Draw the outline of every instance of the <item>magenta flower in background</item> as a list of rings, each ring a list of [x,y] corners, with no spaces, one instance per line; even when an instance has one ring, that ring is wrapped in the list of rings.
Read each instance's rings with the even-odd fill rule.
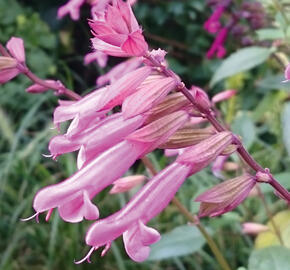
[[[209,50],[208,50],[206,55],[208,59],[210,59],[214,57],[215,54],[218,58],[222,58],[225,56],[226,52],[226,50],[224,46],[224,43],[227,37],[228,33],[228,29],[225,27],[218,32],[218,33],[216,37]]]
[[[220,18],[222,15],[225,9],[225,7],[223,6],[218,6],[214,11],[207,21],[204,24],[204,29],[208,31],[210,33],[215,33],[219,31],[221,27],[221,23],[219,22]]]

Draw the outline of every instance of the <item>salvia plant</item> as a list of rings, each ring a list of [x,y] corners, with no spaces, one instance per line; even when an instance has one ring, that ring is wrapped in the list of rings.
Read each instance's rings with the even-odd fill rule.
[[[85,241],[90,251],[81,259],[74,262],[78,264],[88,261],[95,250],[102,248],[102,257],[108,252],[114,240],[122,236],[126,252],[133,261],[141,262],[147,259],[150,253],[150,246],[160,240],[160,233],[147,224],[165,209],[172,200],[181,213],[187,217],[192,226],[197,226],[207,240],[212,251],[223,269],[231,269],[212,239],[200,222],[200,218],[219,216],[232,210],[242,203],[261,183],[271,186],[275,195],[290,204],[290,193],[275,178],[271,173],[270,168],[264,168],[251,156],[244,146],[242,138],[230,130],[229,126],[224,123],[216,104],[236,96],[237,91],[233,89],[222,91],[210,98],[203,89],[195,85],[187,87],[181,79],[168,65],[166,58],[167,52],[161,48],[151,50],[145,38],[144,33],[135,16],[131,7],[136,1],[111,0],[90,1],[80,0],[72,0],[58,9],[58,17],[61,18],[68,14],[74,21],[79,19],[81,6],[86,2],[91,7],[91,17],[88,21],[92,36],[91,41],[92,51],[85,56],[85,64],[96,60],[100,67],[105,67],[109,56],[126,59],[97,79],[97,88],[82,97],[68,88],[60,80],[42,79],[35,75],[26,63],[25,48],[25,41],[18,37],[10,37],[5,46],[0,44],[0,83],[5,83],[17,76],[24,75],[33,83],[26,89],[27,93],[40,94],[52,89],[56,95],[68,99],[59,99],[53,114],[53,123],[59,134],[51,138],[48,147],[50,153],[46,156],[56,160],[61,155],[77,151],[77,171],[66,179],[60,179],[60,182],[42,188],[35,194],[32,204],[35,213],[30,217],[21,220],[28,221],[35,218],[37,223],[40,215],[45,214],[45,221],[49,220],[55,210],[64,222],[75,223],[85,220],[94,221],[87,230]],[[227,53],[225,47],[228,38],[239,37],[241,46],[252,44],[250,29],[259,29],[265,25],[265,11],[259,2],[246,2],[236,8],[230,0],[207,2],[213,12],[204,24],[204,29],[215,36],[212,44],[207,53],[207,58],[224,58]],[[225,166],[236,165],[228,161],[231,154],[238,154],[244,165],[243,173],[221,182],[197,196],[195,201],[200,203],[198,216],[192,215],[174,195],[188,178],[212,164],[212,172],[217,178],[222,178],[221,172]],[[93,201],[97,194],[113,184],[110,194],[125,192],[141,184],[142,186],[120,210],[104,218],[100,218],[101,209]],[[146,155],[157,149],[164,149],[166,157],[175,157],[171,164],[158,172]],[[152,177],[147,177],[141,174],[123,176],[140,159]],[[267,226],[254,223],[244,223],[243,228],[244,233],[255,234],[268,230]],[[285,69],[285,82],[290,81],[290,64]],[[65,131],[61,132],[66,122],[69,122]],[[250,23],[245,27],[244,19]]]

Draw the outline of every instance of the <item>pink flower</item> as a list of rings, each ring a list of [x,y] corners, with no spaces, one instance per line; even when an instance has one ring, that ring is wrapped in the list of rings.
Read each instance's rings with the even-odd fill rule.
[[[218,58],[222,58],[225,56],[226,52],[226,51],[223,45],[225,41],[228,34],[228,28],[224,27],[218,33],[214,41],[211,46],[206,55],[209,60],[211,58],[216,54]]]
[[[224,100],[230,99],[232,96],[236,95],[237,91],[235,90],[227,90],[223,91],[217,94],[212,97],[212,103],[215,103],[213,104],[220,102]]]
[[[107,55],[100,51],[94,50],[96,51],[86,54],[86,56],[84,58],[84,63],[87,65],[92,62],[95,61],[97,62],[99,66],[103,68],[105,67],[107,63],[108,57]]]
[[[130,175],[132,176],[127,176],[119,179],[113,182],[113,187],[110,191],[109,193],[111,194],[122,193],[129,190],[145,181],[146,177],[143,175]]]
[[[109,55],[122,57],[127,56],[141,56],[148,50],[148,46],[142,34],[142,31],[133,13],[129,3],[126,3],[121,0],[115,0],[112,5],[108,5],[105,14],[104,20],[99,20],[95,21],[91,20],[89,23],[95,36],[92,40],[93,46],[96,50],[100,50]]]
[[[109,82],[111,84],[115,82],[115,81],[123,76],[128,73],[135,70],[141,65],[143,59],[135,57],[137,58],[132,58],[123,62],[122,62],[111,69],[110,71],[103,75],[97,78],[97,85],[100,86],[101,86]]]
[[[80,15],[80,7],[84,4],[85,0],[70,0],[64,5],[59,8],[57,13],[57,17],[60,19],[66,15],[69,14],[72,20],[78,20]]]
[[[264,232],[269,230],[269,227],[262,224],[251,222],[247,222],[242,224],[242,232],[245,234],[249,234],[256,235],[260,233],[260,232]]]
[[[93,215],[85,216],[87,206],[91,212],[92,206],[88,199],[84,200],[84,194],[87,194],[89,199],[92,199],[95,195],[121,177],[138,158],[153,150],[168,139],[177,129],[184,125],[188,118],[186,112],[180,111],[167,116],[160,119],[158,123],[152,123],[134,132],[123,141],[117,144],[99,155],[91,161],[86,164],[78,171],[68,179],[57,184],[49,186],[39,191],[35,196],[33,206],[37,214],[44,212],[57,207],[60,215],[65,221],[72,222],[78,222],[85,218],[89,219]]]
[[[13,37],[7,42],[6,46],[11,56],[0,56],[0,84],[4,83],[10,80],[16,76],[20,73],[25,71],[26,70],[25,61],[25,54],[23,41],[21,38]]]
[[[157,78],[148,83],[143,84],[139,87],[137,91],[125,99],[122,105],[122,111],[125,117],[132,117],[139,114],[143,113],[149,110],[156,105],[163,101],[167,94],[175,88],[176,84],[176,80],[170,77],[163,78],[157,77]]]
[[[210,33],[215,33],[220,29],[221,25],[219,21],[219,20],[223,13],[225,9],[224,6],[220,6],[215,9],[215,10],[209,18],[204,24],[204,29],[208,31]]]
[[[105,118],[101,120],[96,124],[83,129],[76,133],[72,134],[70,129],[68,134],[60,135],[53,137],[50,141],[49,146],[49,150],[51,154],[54,158],[62,154],[79,150],[83,146],[86,156],[91,158],[86,158],[86,160],[89,160],[101,153],[107,149],[123,140],[127,136],[142,125],[144,121],[144,117],[139,115],[133,118],[128,119],[124,119],[121,113],[116,113]]]
[[[54,122],[56,125],[60,123],[74,118],[78,115],[82,117],[89,114],[96,114],[98,111],[100,115],[104,115],[107,111],[118,105],[122,104],[123,100],[128,96],[133,93],[136,89],[146,78],[151,72],[151,67],[142,67],[138,69],[128,73],[119,79],[109,86],[98,89],[85,96],[80,100],[73,103],[65,104],[61,104],[55,109],[54,114]]]
[[[285,79],[283,82],[286,82],[290,81],[290,64],[288,64],[286,68],[284,73]]]
[[[256,181],[255,177],[249,174],[246,174],[223,182],[208,190],[196,198],[194,201],[201,202],[199,214],[199,217],[207,216],[212,217],[217,216],[230,211],[236,207],[247,197],[249,193],[255,185]]]
[[[232,140],[232,134],[227,132],[217,134],[197,145],[189,148],[172,164],[160,172],[155,176],[138,192],[134,196],[125,207],[116,213],[104,219],[95,222],[89,229],[86,236],[86,241],[87,245],[92,246],[91,252],[82,260],[77,263],[80,263],[89,258],[92,252],[100,246],[106,245],[105,249],[102,253],[103,256],[110,246],[112,241],[123,234],[123,239],[126,251],[130,258],[138,262],[144,261],[149,255],[150,251],[150,245],[161,239],[159,233],[154,229],[146,226],[147,222],[157,215],[167,206],[186,178],[188,176],[200,170],[208,165]],[[203,148],[206,145],[213,149],[206,157]]]
[[[161,212],[169,203],[187,176],[190,170],[189,166],[173,163],[154,177],[135,195],[125,207],[116,213],[104,219],[95,222],[89,229],[86,236],[86,243],[94,249],[104,245],[109,246],[112,241],[123,234],[123,239],[126,251],[130,258],[138,262],[144,261],[149,256],[150,250],[149,244],[150,245],[156,242],[160,239],[159,233],[154,229],[146,226],[146,223]]]
[[[49,88],[42,85],[36,84],[36,83],[32,85],[26,89],[26,92],[33,94],[36,94],[45,92],[45,91],[49,90]],[[59,87],[63,86],[60,81],[50,80],[45,80],[46,83],[50,84],[54,87],[58,87],[59,89]]]

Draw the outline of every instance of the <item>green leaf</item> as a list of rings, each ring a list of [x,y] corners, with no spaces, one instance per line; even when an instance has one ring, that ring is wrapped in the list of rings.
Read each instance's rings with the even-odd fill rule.
[[[148,260],[157,260],[166,259],[179,256],[190,254],[197,251],[204,245],[205,241],[203,237],[196,227],[192,226],[183,225],[176,228],[170,232],[163,234],[161,240],[152,246],[151,252]]]
[[[266,61],[273,51],[273,49],[254,46],[253,47],[249,47],[241,49],[234,53],[224,60],[220,66],[216,71],[210,83],[211,88],[215,84],[223,79],[244,71],[248,70],[259,65],[265,61]]]
[[[286,248],[276,246],[278,247],[271,247],[259,250],[252,252],[251,256],[250,256],[248,269],[251,270],[287,270],[289,269],[290,261],[290,250]]]
[[[256,31],[256,33],[258,36],[258,38],[260,41],[265,40],[271,40],[284,39],[285,37],[285,36],[284,32],[280,29],[270,28],[266,28],[268,29],[261,29]]]
[[[283,141],[285,146],[289,157],[290,155],[290,119],[290,102],[288,102],[287,104],[286,102],[284,109],[282,113],[282,123]]]
[[[238,114],[234,121],[232,125],[233,132],[241,136],[242,138],[243,143],[246,148],[249,149],[255,140],[256,138],[256,129],[252,119],[246,112],[242,112]]]

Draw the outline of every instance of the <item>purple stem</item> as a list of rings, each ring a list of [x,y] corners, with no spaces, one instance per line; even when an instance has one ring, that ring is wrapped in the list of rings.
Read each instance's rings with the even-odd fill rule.
[[[23,73],[23,74],[27,76],[33,82],[43,86],[49,88],[56,90],[60,93],[64,95],[65,95],[73,100],[80,100],[81,98],[82,97],[71,90],[64,87],[60,82],[60,86],[58,87],[45,81],[46,80],[41,79],[34,74],[28,69]]]
[[[177,87],[179,91],[183,93],[186,98],[194,105],[215,128],[219,132],[228,130],[222,126],[220,122],[215,118],[210,110],[206,111],[197,104],[193,97],[183,82],[181,82],[178,76],[171,70],[167,68],[158,61],[147,52],[144,57],[148,59],[153,65],[160,69],[162,73],[166,76],[175,78],[178,82]],[[268,173],[261,165],[256,162],[244,147],[239,139],[237,137],[239,146],[237,150],[239,154],[243,159],[251,168],[257,172],[262,171],[260,172]],[[268,183],[281,194],[283,195],[288,202],[290,202],[290,193],[282,186],[271,176],[271,181]]]

